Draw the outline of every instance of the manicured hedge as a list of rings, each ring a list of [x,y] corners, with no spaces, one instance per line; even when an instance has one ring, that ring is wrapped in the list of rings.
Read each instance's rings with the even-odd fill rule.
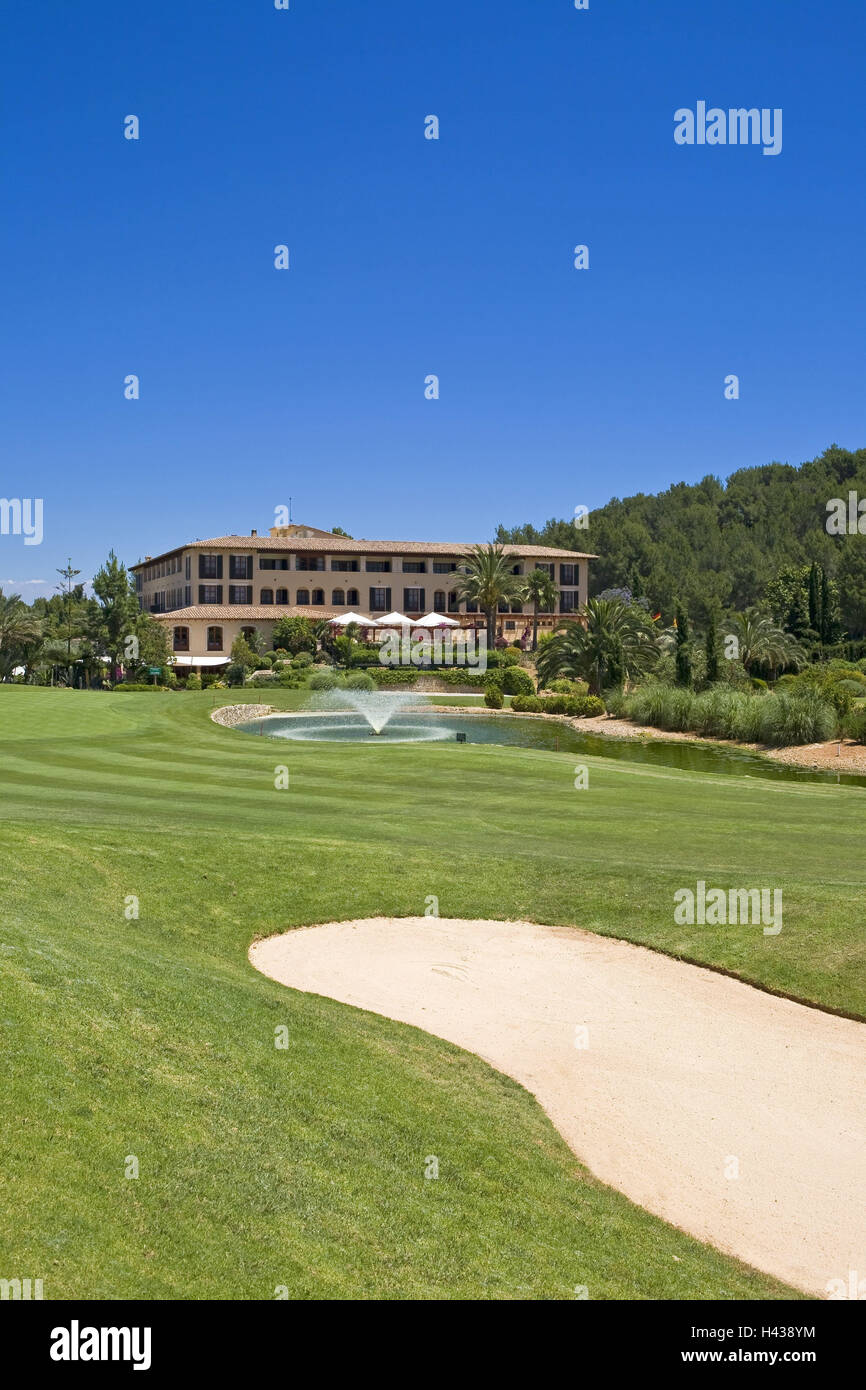
[[[518,695],[513,698],[510,708],[515,713],[541,713],[563,715],[571,717],[595,717],[605,712],[605,704],[598,696],[570,696],[558,695],[543,697]]]

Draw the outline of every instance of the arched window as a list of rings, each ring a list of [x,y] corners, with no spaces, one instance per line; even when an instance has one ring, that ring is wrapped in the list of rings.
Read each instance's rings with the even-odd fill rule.
[[[341,589],[335,589],[332,593],[332,606],[339,607],[346,607],[345,595],[344,591]]]
[[[445,591],[435,591],[433,597],[433,609],[437,612],[444,613],[446,605],[446,598]]]
[[[188,627],[179,626],[174,628],[173,633],[173,650],[177,652],[189,652],[189,631]]]
[[[223,629],[219,626],[212,626],[207,628],[207,647],[208,651],[221,652],[223,649]]]
[[[288,605],[289,601],[289,594],[287,589],[283,588],[278,588],[276,591],[276,605]]]
[[[264,588],[261,590],[260,601],[261,605],[269,605],[273,604],[273,590],[270,588]]]
[[[297,589],[296,600],[297,605],[309,606],[310,600],[309,591],[306,589]]]
[[[359,595],[359,591],[353,588],[348,590],[347,595],[347,606],[352,607],[358,607],[360,603]]]
[[[320,589],[314,589],[312,592],[312,606],[323,606],[325,602],[324,590]]]

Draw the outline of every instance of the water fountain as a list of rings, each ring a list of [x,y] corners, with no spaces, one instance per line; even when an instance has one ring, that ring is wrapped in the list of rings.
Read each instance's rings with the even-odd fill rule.
[[[375,736],[381,736],[383,732],[395,715],[417,702],[417,697],[408,692],[379,692],[345,689],[328,692],[323,704],[340,707],[347,704],[366,721],[370,728],[370,733]]]

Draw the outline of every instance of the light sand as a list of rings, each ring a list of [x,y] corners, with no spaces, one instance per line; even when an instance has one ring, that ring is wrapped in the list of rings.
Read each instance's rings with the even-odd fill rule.
[[[640,947],[572,929],[509,922],[380,918],[301,929],[256,943],[249,952],[253,966],[281,983],[412,1024],[477,1054],[533,1092],[569,1145],[594,1174],[645,1208],[699,1238],[806,1291],[826,1298],[828,1280],[866,1277],[866,1104],[866,1025],[822,1013]],[[575,1047],[578,1028],[587,1028],[588,1047]]]

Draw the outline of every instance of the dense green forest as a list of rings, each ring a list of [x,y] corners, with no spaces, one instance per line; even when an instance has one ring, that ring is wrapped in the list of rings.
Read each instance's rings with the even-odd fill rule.
[[[847,511],[851,491],[857,494],[866,513],[866,448],[852,452],[834,445],[816,459],[797,466],[778,463],[736,471],[725,482],[711,475],[694,484],[678,483],[663,492],[613,500],[589,514],[587,526],[577,526],[573,520],[551,520],[539,528],[531,524],[498,528],[496,540],[508,544],[537,542],[597,554],[590,567],[590,595],[624,587],[648,599],[666,623],[672,622],[678,601],[702,625],[713,607],[740,612],[753,605],[774,609],[780,621],[786,618],[773,600],[781,587],[791,593],[783,578],[817,565],[832,583],[842,633],[854,639],[866,635],[866,514],[861,515],[855,534],[828,533],[828,503],[841,498]],[[785,625],[796,631],[796,618]]]

